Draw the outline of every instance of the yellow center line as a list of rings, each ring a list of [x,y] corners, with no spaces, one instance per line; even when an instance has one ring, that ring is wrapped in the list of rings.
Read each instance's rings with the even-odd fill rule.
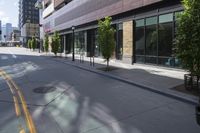
[[[22,128],[21,124],[19,127],[20,130],[19,133],[26,133],[24,129],[25,128]]]
[[[21,110],[20,109],[18,100],[16,96],[13,96],[15,107],[15,111],[18,118],[21,114]]]
[[[0,75],[2,75],[2,76],[8,85],[12,94],[15,95],[15,93],[12,86],[9,82],[9,78],[4,71],[0,70]]]
[[[16,96],[18,94],[20,100],[22,104],[22,108],[24,113],[26,122],[29,128],[30,133],[36,133],[36,130],[35,125],[31,116],[27,107],[27,104],[23,95],[20,88],[17,85],[12,79],[5,71],[1,70],[0,69],[0,73],[7,82],[8,85],[13,95],[14,94],[15,96],[15,92],[17,93]],[[17,116],[20,114],[19,111],[20,113],[19,108],[20,110],[19,106],[15,105],[15,107]],[[17,103],[18,102],[16,97],[13,97],[15,103]],[[25,133],[25,131],[20,129],[20,133]]]
[[[10,81],[6,81],[6,82],[8,85],[12,94],[15,95],[15,93],[10,83],[8,82]]]

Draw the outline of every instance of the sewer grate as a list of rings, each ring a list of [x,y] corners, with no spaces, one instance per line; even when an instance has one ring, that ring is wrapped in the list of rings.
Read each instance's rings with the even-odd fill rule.
[[[50,93],[56,90],[56,88],[52,86],[43,86],[45,87],[40,87],[33,89],[33,91],[34,93],[38,93],[43,94]]]

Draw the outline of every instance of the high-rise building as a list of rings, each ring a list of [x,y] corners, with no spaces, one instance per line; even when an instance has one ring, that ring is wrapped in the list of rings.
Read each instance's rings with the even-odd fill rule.
[[[40,39],[43,40],[44,38],[44,32],[43,28],[41,24],[42,24],[42,20],[43,6],[43,2],[42,4],[43,0],[37,0],[37,2],[35,4],[35,8],[39,10],[39,17],[40,21],[39,19],[40,26],[39,24],[40,28]],[[41,18],[41,19],[40,20],[40,18]]]
[[[11,23],[7,23],[1,27],[2,32],[1,37],[2,41],[11,41],[12,40],[12,36],[13,28]]]
[[[6,27],[5,25],[6,29],[6,41],[11,41],[12,39],[12,30],[13,32],[12,24],[10,23],[6,23]]]
[[[21,31],[21,34],[22,40],[25,44],[29,38],[30,39],[33,36],[39,37],[39,10],[35,8],[35,4],[37,0],[19,0],[19,27]]]
[[[75,42],[75,52],[80,53],[79,51],[84,51],[86,56],[100,56],[100,50],[97,37],[98,20],[108,16],[112,16],[112,24],[116,31],[115,38],[116,44],[114,57],[118,60],[128,63],[142,63],[174,67],[176,67],[180,62],[174,57],[172,45],[176,30],[177,24],[177,15],[184,10],[181,3],[181,0],[115,0],[44,0],[43,3],[44,7],[43,16],[43,27],[45,32],[51,34],[57,30],[61,34],[62,50],[68,53],[73,52],[72,46]],[[73,44],[73,40],[75,40]]]

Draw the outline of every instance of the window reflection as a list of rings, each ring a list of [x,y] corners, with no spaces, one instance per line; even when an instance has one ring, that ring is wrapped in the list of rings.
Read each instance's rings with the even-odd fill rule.
[[[180,65],[180,61],[173,56],[173,50],[172,52],[173,46],[173,41],[176,30],[176,28],[178,24],[178,15],[182,12],[177,12],[173,13],[170,13],[162,15],[147,18],[136,20],[135,33],[135,46],[136,62],[150,63],[167,66],[171,66],[176,67]],[[175,23],[175,28],[174,26]]]
[[[157,33],[157,17],[150,17],[152,18],[147,18],[146,21],[146,32],[145,30],[146,36],[146,57],[147,55],[146,59],[146,63],[151,63],[156,64],[157,62],[157,36],[158,36]]]

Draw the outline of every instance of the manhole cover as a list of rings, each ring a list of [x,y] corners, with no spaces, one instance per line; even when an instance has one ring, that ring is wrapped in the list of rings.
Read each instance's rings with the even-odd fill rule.
[[[56,90],[56,88],[52,86],[46,86],[44,87],[39,87],[34,89],[33,92],[38,93],[44,94],[49,93],[50,93]]]

